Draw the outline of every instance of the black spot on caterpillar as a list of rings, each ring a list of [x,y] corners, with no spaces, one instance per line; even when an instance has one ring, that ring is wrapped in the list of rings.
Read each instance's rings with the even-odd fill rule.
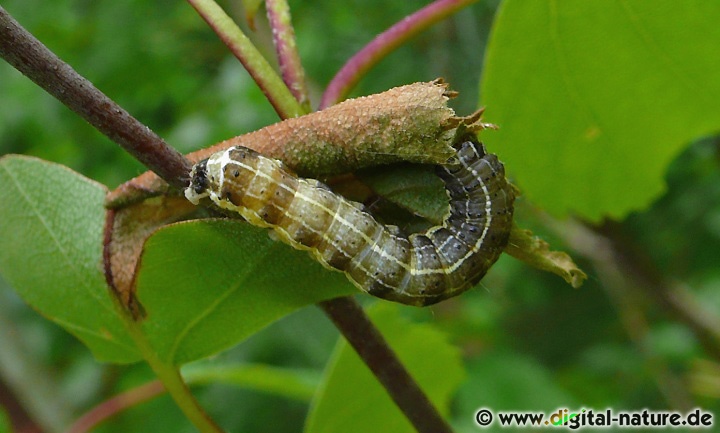
[[[288,171],[280,161],[265,157],[248,148],[237,146],[216,153],[192,167],[190,186],[185,191],[186,197],[196,205],[205,196],[221,208],[237,212],[253,225],[273,228],[282,240],[297,249],[307,250],[327,268],[343,271],[354,284],[371,295],[405,304],[420,306],[429,305],[459,294],[477,284],[498,258],[508,242],[513,213],[514,190],[505,177],[504,168],[495,155],[487,153],[483,144],[465,140],[458,146],[456,154],[437,168],[437,174],[444,182],[449,198],[449,210],[441,225],[407,237],[378,222],[358,204],[333,193],[328,187],[316,180],[299,178]]]

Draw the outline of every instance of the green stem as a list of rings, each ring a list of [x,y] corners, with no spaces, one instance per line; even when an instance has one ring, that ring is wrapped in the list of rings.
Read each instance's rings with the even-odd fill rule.
[[[283,119],[302,116],[306,112],[272,67],[257,49],[250,40],[235,23],[213,0],[187,0],[191,5],[216,33],[247,70],[271,103],[278,114]]]
[[[207,433],[221,433],[223,430],[209,418],[192,394],[182,378],[179,371],[176,367],[163,364],[151,365],[156,374],[176,403],[181,409],[187,418],[197,427],[200,432]]]
[[[146,338],[144,332],[138,323],[133,321],[127,315],[127,322],[130,333],[146,361],[164,386],[167,391],[184,414],[201,433],[223,433],[223,430],[211,419],[207,415],[192,394],[181,376],[179,368],[172,364],[161,360],[154,349]]]

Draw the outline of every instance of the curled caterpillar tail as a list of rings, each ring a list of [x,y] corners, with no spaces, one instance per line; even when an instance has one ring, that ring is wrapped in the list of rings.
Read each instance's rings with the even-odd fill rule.
[[[456,154],[436,170],[444,182],[449,198],[449,209],[442,225],[406,237],[398,234],[378,222],[358,204],[333,193],[327,186],[315,180],[298,178],[286,170],[280,162],[240,146],[221,151],[195,165],[191,173],[191,183],[184,194],[195,205],[206,196],[221,208],[236,212],[253,225],[272,228],[281,239],[295,248],[309,251],[323,266],[344,272],[354,284],[371,295],[406,304],[420,306],[429,305],[459,294],[478,283],[506,246],[512,223],[514,190],[505,178],[504,168],[495,155],[488,154],[482,144],[467,140],[459,146]]]

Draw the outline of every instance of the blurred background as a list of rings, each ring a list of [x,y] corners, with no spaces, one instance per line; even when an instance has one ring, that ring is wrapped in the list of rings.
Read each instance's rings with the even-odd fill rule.
[[[555,248],[569,252],[590,277],[582,289],[573,290],[560,279],[503,256],[478,289],[429,309],[402,308],[407,318],[436,325],[462,351],[467,376],[453,400],[452,421],[458,432],[479,431],[471,418],[477,408],[549,411],[560,407],[629,410],[643,409],[686,411],[698,407],[720,414],[720,274],[716,259],[720,256],[720,142],[716,136],[692,142],[667,171],[667,192],[647,209],[620,221],[608,221],[591,227],[578,222],[557,222],[521,199],[517,207],[518,224],[533,229]],[[40,40],[113,99],[183,153],[277,122],[277,116],[245,71],[187,3],[174,1],[4,0],[3,7]],[[27,307],[0,278],[0,404],[18,432],[60,431],[83,412],[116,393],[153,379],[146,365],[99,365],[80,342]],[[112,188],[145,170],[115,145],[4,62],[0,62],[0,154],[21,153],[60,163]],[[461,96],[451,102],[461,116],[477,108],[485,45],[498,2],[485,0],[436,25],[387,57],[362,80],[352,96],[376,93],[398,85],[444,77]],[[337,69],[375,35],[428,3],[417,0],[290,1],[294,25],[314,104]],[[317,308],[309,307],[278,322],[216,358],[306,369],[321,374],[339,334]],[[228,431],[301,432],[308,405],[255,391],[209,385],[196,390],[201,402]],[[194,430],[166,395],[125,412],[97,431],[110,432],[187,432]],[[255,18],[254,42],[272,59],[272,48],[263,14]],[[219,3],[247,29],[239,1]],[[363,303],[375,302],[359,295]]]

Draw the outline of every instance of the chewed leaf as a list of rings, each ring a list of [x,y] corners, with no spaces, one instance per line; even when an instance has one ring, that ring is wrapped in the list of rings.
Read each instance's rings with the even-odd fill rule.
[[[147,240],[141,260],[137,280],[137,295],[146,315],[141,325],[154,351],[165,362],[179,365],[214,354],[239,342],[278,319],[301,307],[331,298],[358,292],[341,273],[329,272],[311,259],[305,252],[297,251],[269,238],[266,231],[237,220],[202,220],[174,224],[160,229]]]
[[[478,131],[490,126],[480,121],[481,110],[468,117],[457,117],[447,103],[454,95],[440,79],[397,87],[381,93],[348,100],[321,111],[283,121],[249,133],[223,141],[212,146],[187,155],[192,162],[198,162],[216,152],[234,146],[248,147],[266,156],[281,160],[290,168],[301,175],[311,177],[349,172],[367,167],[404,161],[419,163],[443,163],[453,154],[452,145],[456,142],[458,134],[468,131]],[[108,207],[115,208],[166,192],[168,186],[154,174],[148,172],[122,185],[107,196]]]
[[[123,324],[123,319],[107,287],[100,268],[105,211],[103,201],[106,191],[104,187],[62,166],[33,158],[13,155],[0,158],[0,271],[25,301],[42,314],[82,340],[99,360],[114,362],[131,362],[139,359],[139,355]]]
[[[106,224],[107,232],[104,241],[104,256],[103,265],[108,276],[108,281],[123,305],[127,309],[136,317],[141,315],[134,295],[136,267],[146,240],[153,232],[164,225],[200,214],[202,210],[194,206],[184,198],[172,196],[158,196],[118,209],[110,209],[107,214]]]
[[[534,236],[530,230],[523,229],[513,226],[510,235],[510,240],[505,252],[514,257],[538,269],[554,273],[562,278],[574,288],[580,287],[587,278],[587,275],[575,264],[570,256],[563,252],[557,251],[551,251],[548,243],[538,237]]]

